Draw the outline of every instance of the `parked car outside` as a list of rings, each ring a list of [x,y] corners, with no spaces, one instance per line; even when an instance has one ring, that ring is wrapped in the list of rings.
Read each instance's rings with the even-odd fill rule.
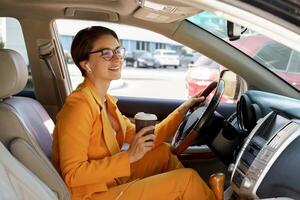
[[[300,53],[285,46],[280,43],[276,42],[265,36],[261,35],[255,35],[253,36],[244,37],[236,41],[231,41],[230,43],[263,65],[285,80],[298,89],[300,89]]]
[[[147,67],[156,68],[156,65],[155,60],[150,52],[145,51],[141,50],[136,50],[138,51],[134,51],[131,53],[127,53],[125,57],[126,65],[127,66],[132,66],[136,68],[143,67]]]
[[[216,81],[219,79],[221,71],[226,69],[226,68],[207,57],[203,55],[199,57],[195,63],[189,64],[188,69],[185,80],[186,82],[186,87],[188,90],[188,97],[190,97],[194,95],[198,92],[204,90],[211,82]],[[236,88],[236,84],[235,81],[237,81],[235,73],[230,73],[230,78],[226,81],[227,85],[225,86],[225,90],[223,96],[222,94],[221,102],[226,103],[236,103],[236,99],[235,98],[233,99]],[[209,100],[213,97],[214,93],[210,93],[208,97]]]
[[[188,69],[185,80],[186,80],[186,86],[188,90],[188,96],[191,96],[197,93],[198,91],[203,90],[209,85],[212,81],[217,80],[220,74],[220,65],[209,58],[203,55],[202,55],[193,64],[189,64]]]
[[[180,66],[183,67],[188,67],[189,64],[192,64],[199,58],[200,54],[198,53],[184,53],[186,54],[181,54],[180,57]]]
[[[158,49],[154,51],[153,55],[156,62],[156,66],[166,68],[168,66],[173,66],[175,69],[178,68],[179,64],[180,64],[179,59],[179,57],[175,50],[159,49]]]

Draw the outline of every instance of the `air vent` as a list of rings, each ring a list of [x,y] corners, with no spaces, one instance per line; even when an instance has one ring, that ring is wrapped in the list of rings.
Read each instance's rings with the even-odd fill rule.
[[[230,123],[234,123],[232,122],[237,119],[237,113],[232,114],[228,119],[228,122]]]

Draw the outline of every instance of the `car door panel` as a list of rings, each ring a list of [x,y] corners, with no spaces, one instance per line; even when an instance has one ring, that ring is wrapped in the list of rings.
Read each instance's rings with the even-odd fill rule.
[[[181,104],[184,102],[183,100],[165,99],[146,98],[126,97],[117,96],[118,101],[117,103],[118,107],[122,114],[123,114],[130,118],[133,118],[136,113],[139,112],[143,112],[156,114],[158,118],[160,121],[166,117],[175,109]],[[222,103],[220,103],[217,109],[218,112],[223,115],[226,119],[235,112],[236,104]]]

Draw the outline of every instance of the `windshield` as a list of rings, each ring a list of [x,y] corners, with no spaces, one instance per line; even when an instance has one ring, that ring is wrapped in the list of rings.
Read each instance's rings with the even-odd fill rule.
[[[296,25],[297,26],[299,26],[299,15],[300,1],[298,0],[274,0],[257,1],[251,0],[241,0],[239,0],[244,2],[242,3],[246,3],[256,7],[277,16]]]
[[[188,18],[187,20],[204,29],[234,46],[238,49],[252,58],[265,67],[272,71],[276,74],[299,90],[300,90],[300,53],[280,43],[275,41],[270,38],[255,31],[249,29],[243,28],[243,33],[240,39],[233,41],[229,41],[227,34],[227,23],[226,19],[222,18],[211,12],[204,11]]]

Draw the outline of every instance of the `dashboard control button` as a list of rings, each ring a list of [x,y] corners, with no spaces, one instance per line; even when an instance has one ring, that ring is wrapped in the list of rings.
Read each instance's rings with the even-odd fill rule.
[[[241,187],[246,188],[244,189],[249,189],[252,185],[252,181],[247,177],[245,177],[242,183]]]

